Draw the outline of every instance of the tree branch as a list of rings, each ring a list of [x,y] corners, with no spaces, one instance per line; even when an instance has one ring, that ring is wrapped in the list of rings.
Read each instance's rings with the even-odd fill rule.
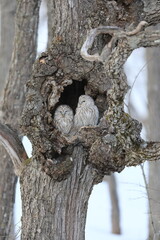
[[[16,175],[19,176],[20,176],[22,171],[24,167],[24,163],[28,158],[28,157],[24,148],[18,136],[17,132],[12,129],[9,125],[5,125],[0,123],[0,140],[3,145],[10,156],[12,160],[15,170]]]

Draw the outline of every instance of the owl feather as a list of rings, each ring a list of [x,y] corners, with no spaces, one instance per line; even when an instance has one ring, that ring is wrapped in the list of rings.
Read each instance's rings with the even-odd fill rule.
[[[76,109],[76,113],[74,117],[74,126],[76,127],[89,126],[93,126],[97,125],[99,116],[99,112],[97,107],[94,103],[94,101],[90,96],[86,95],[81,95],[79,98],[78,105]]]
[[[56,128],[64,134],[68,134],[70,131],[73,125],[73,117],[74,119],[73,110],[67,105],[60,105],[56,110],[54,116],[54,123]]]

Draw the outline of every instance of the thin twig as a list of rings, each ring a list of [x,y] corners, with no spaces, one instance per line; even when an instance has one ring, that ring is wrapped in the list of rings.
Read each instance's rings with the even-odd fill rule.
[[[152,208],[150,198],[151,200],[150,196],[149,189],[145,173],[144,169],[143,164],[140,164],[141,169],[142,173],[142,174],[144,181],[145,186],[148,197],[149,208],[151,221],[151,225],[153,229],[154,234],[156,234],[156,230],[154,224],[153,216],[152,212]]]
[[[130,91],[128,96],[128,100],[129,104],[131,100],[131,96],[133,89],[133,88],[140,74],[143,70],[144,68],[145,70],[145,68],[152,59],[152,56],[142,67],[139,71],[134,80],[130,89]]]

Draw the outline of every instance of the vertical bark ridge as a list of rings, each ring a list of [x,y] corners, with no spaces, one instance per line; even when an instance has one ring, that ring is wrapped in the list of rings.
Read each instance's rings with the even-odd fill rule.
[[[90,195],[94,184],[102,180],[102,176],[98,176],[95,170],[89,165],[85,165],[87,155],[82,146],[76,146],[72,156],[75,163],[74,168],[70,176],[65,180],[60,182],[56,182],[39,170],[40,166],[34,159],[32,163],[26,170],[25,175],[21,177],[21,182],[23,202],[23,207],[22,230],[25,229],[22,234],[22,240],[27,238],[32,239],[49,239],[53,238],[55,240],[76,240],[74,239],[85,240],[85,226],[88,201]]]

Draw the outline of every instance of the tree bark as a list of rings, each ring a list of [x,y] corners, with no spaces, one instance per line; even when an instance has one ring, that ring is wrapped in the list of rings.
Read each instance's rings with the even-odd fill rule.
[[[102,176],[98,176],[95,170],[90,166],[85,167],[85,162],[87,158],[82,146],[74,148],[73,157],[76,161],[72,174],[66,180],[59,182],[52,180],[51,178],[41,171],[41,167],[37,162],[33,160],[32,165],[27,168],[24,176],[21,177],[22,205],[23,216],[22,219],[22,234],[21,239],[43,239],[68,240],[78,239],[81,240],[85,239],[85,227],[87,208],[88,199],[90,195],[93,185],[101,180]],[[30,184],[27,184],[29,180]],[[31,190],[31,185],[33,186]]]
[[[160,87],[159,76],[160,72],[159,69],[160,65],[158,60],[160,57],[160,51],[159,47],[155,48],[147,49],[148,83],[148,117],[147,127],[148,139],[152,141],[159,141],[160,137],[160,128],[159,124],[160,114],[159,108],[160,104],[160,99],[159,95]],[[160,188],[160,183],[159,185],[160,179],[159,175],[160,171],[160,163],[158,162],[150,162],[149,165],[149,181],[148,186],[150,206],[151,207],[150,212],[149,234],[149,239],[153,239],[155,233],[158,233],[160,230],[159,214],[160,208],[159,204],[160,194],[158,189]],[[157,30],[160,27],[156,27]]]
[[[1,113],[2,121],[9,123],[14,127],[18,128],[18,121],[21,115],[25,99],[25,82],[29,79],[31,72],[32,66],[36,56],[37,36],[38,21],[38,17],[40,1],[32,1],[29,3],[25,0],[17,2],[16,24],[15,27],[15,36],[13,49],[12,60],[8,77],[6,86],[3,97],[3,105],[1,105]],[[12,231],[12,236],[9,238],[11,229],[13,213],[13,209],[15,189],[15,183],[17,178],[14,173],[13,165],[11,161],[10,162],[7,155],[5,151],[4,157],[1,158],[0,166],[0,204],[1,208],[0,217],[0,233],[3,239],[8,239],[14,237]],[[5,15],[2,21],[6,21],[7,27],[13,27],[11,31],[5,28],[6,25],[3,25],[2,30],[2,39],[3,41],[2,46],[6,43],[7,46],[1,50],[5,55],[2,61],[4,62],[1,66],[6,66],[6,70],[9,68],[9,56],[11,56],[11,52],[6,53],[7,47],[10,52],[12,45],[9,41],[13,41],[13,36],[9,38],[9,34],[13,35],[14,23],[13,18],[9,26],[8,26],[9,16],[14,14],[15,1],[10,2],[5,0],[2,5],[2,16]],[[9,15],[5,14],[7,10],[11,8],[11,5],[13,9],[9,11]],[[6,58],[8,65],[5,61]]]
[[[4,240],[7,239],[13,239],[14,235],[13,236],[14,231],[13,212],[13,207],[15,200],[15,189],[16,179],[15,175],[13,171],[13,165],[8,155],[1,145],[1,151],[0,170],[0,238]]]

